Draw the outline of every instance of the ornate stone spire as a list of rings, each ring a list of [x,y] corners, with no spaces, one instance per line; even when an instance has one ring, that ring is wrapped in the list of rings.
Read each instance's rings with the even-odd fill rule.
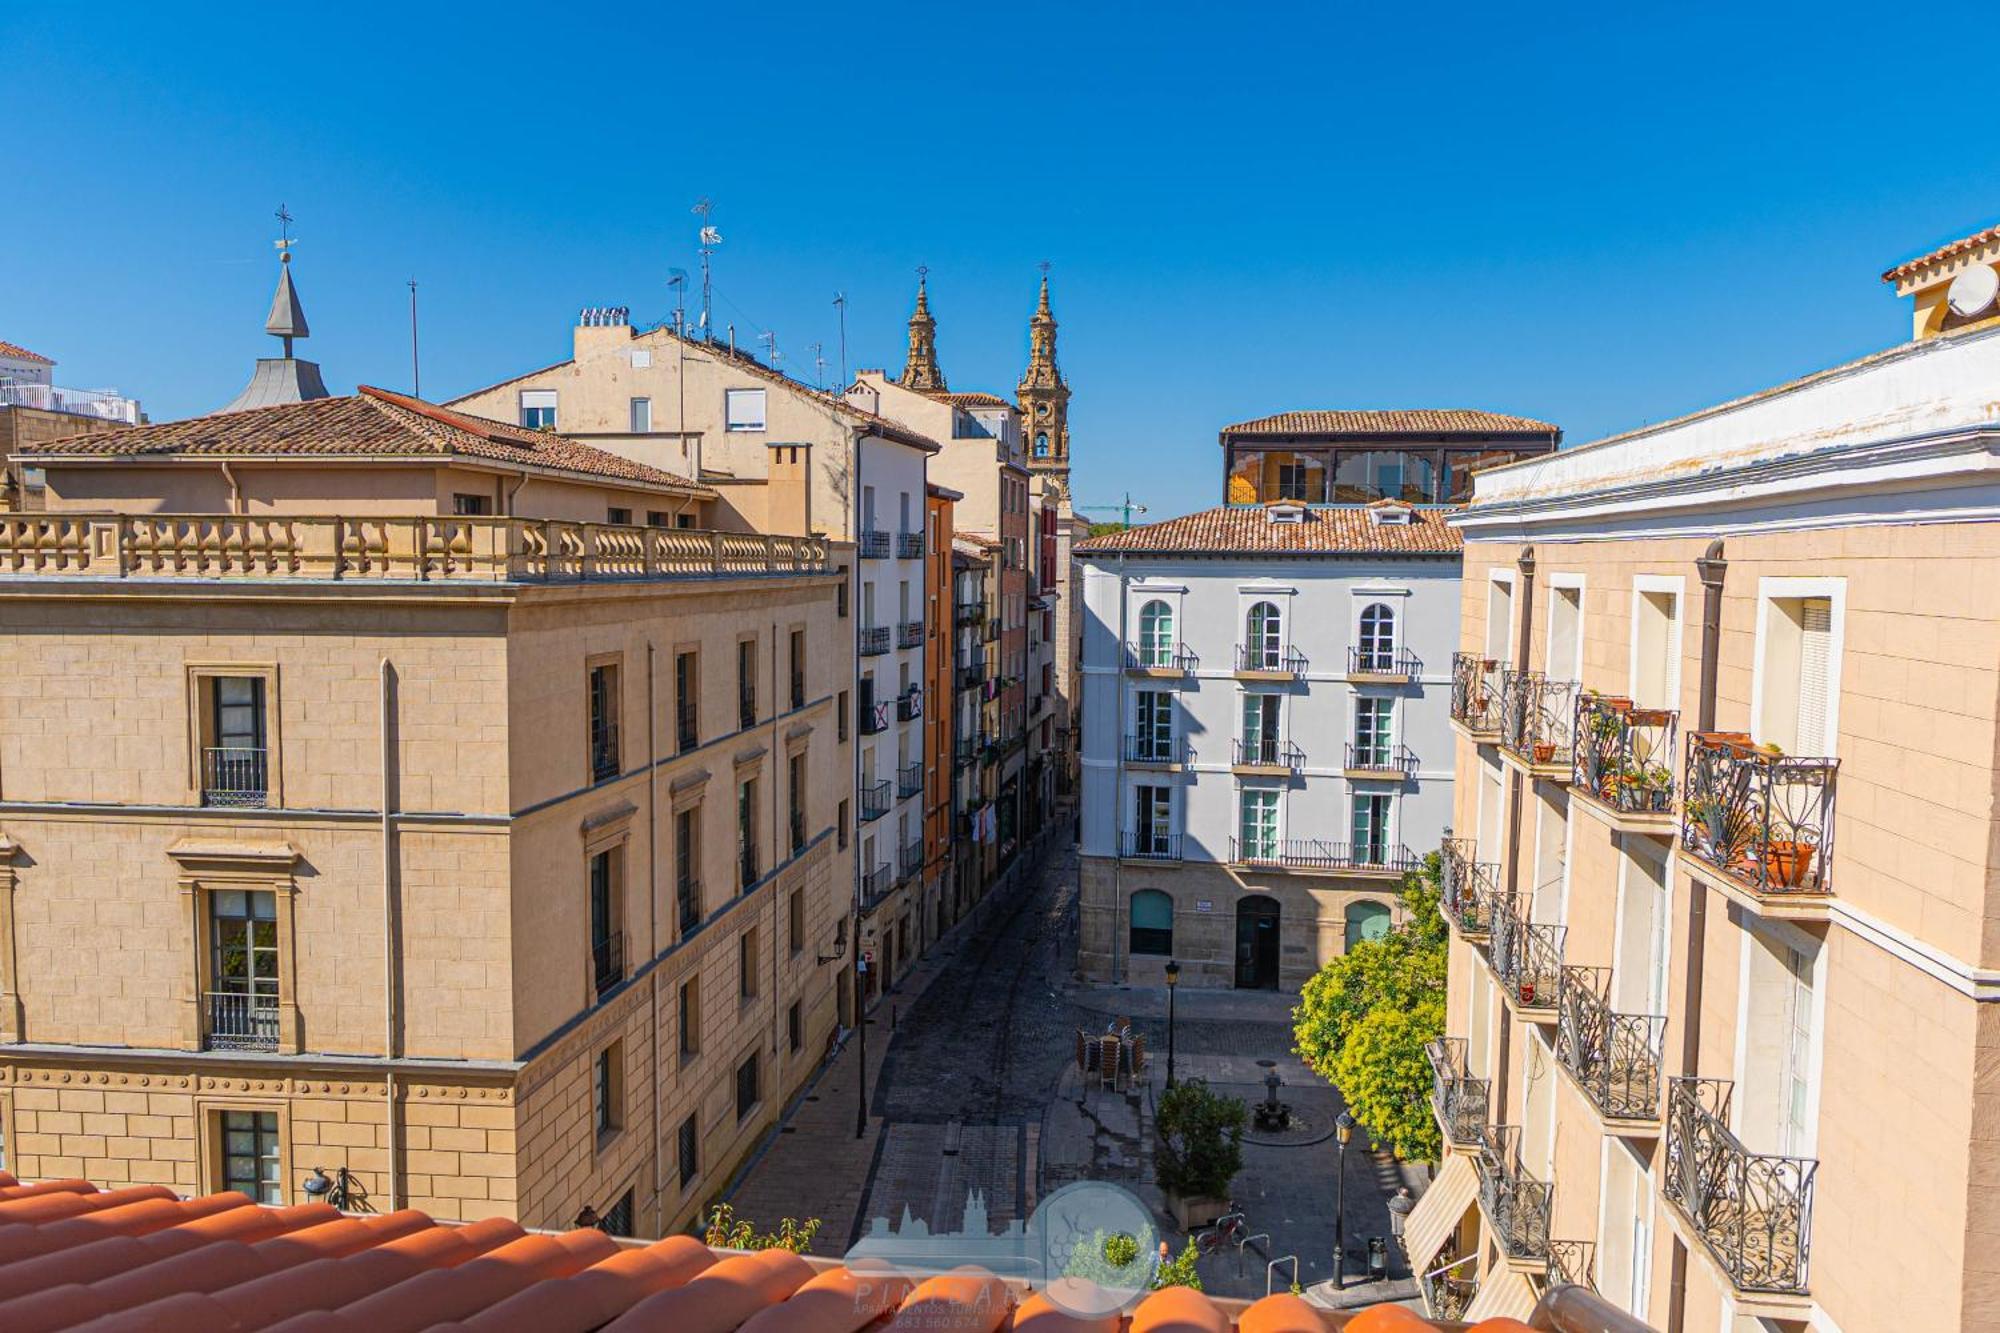
[[[1018,385],[1017,399],[1028,446],[1029,470],[1051,476],[1066,494],[1069,468],[1069,438],[1066,413],[1070,392],[1057,362],[1057,324],[1049,301],[1048,264],[1043,263],[1038,305],[1030,321],[1030,359]]]
[[[900,383],[906,388],[923,392],[945,392],[948,388],[946,379],[937,361],[935,340],[936,322],[929,312],[927,298],[927,267],[919,266],[920,283],[914,312],[909,322],[909,347]]]

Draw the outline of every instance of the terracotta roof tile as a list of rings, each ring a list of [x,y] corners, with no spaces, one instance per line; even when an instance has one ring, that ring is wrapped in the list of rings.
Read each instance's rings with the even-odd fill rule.
[[[1559,433],[1559,427],[1539,420],[1474,409],[1414,409],[1406,410],[1292,410],[1223,427],[1221,435],[1359,435],[1363,436],[1522,433],[1542,434]]]
[[[2000,242],[2000,223],[1951,242],[1925,254],[1891,268],[1882,274],[1883,281],[1894,283],[1916,274],[1927,267],[1996,242]]]
[[[47,365],[55,365],[53,360],[16,344],[0,339],[0,357],[22,360],[27,360]]]
[[[1001,397],[990,393],[976,391],[964,392],[934,391],[929,396],[958,406],[969,407],[1012,407],[1016,405]]]
[[[1264,506],[1224,506],[1092,538],[1077,544],[1073,550],[1082,555],[1105,553],[1198,554],[1459,556],[1463,545],[1460,533],[1445,522],[1451,510],[1410,506],[1407,523],[1378,522],[1372,514],[1387,506],[1306,506],[1299,522],[1274,521]]]
[[[681,477],[561,436],[477,417],[364,384],[356,394],[201,416],[178,421],[67,436],[33,447],[33,458],[340,457],[366,458],[459,457],[553,470],[587,478],[708,498],[714,493]]]

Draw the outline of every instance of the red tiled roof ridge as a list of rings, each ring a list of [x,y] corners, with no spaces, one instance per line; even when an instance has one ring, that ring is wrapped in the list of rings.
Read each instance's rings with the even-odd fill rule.
[[[1893,283],[1915,274],[1925,268],[2000,240],[2000,224],[1995,224],[1969,235],[1947,243],[1929,252],[1890,268],[1882,274],[1882,281]]]
[[[1351,409],[1293,409],[1224,426],[1220,434],[1368,434],[1557,433],[1560,428],[1550,422],[1474,408],[1453,407],[1443,408]]]
[[[0,357],[33,361],[47,365],[55,365],[52,359],[21,346],[5,340],[0,340]]]
[[[1401,502],[1376,502],[1366,505],[1304,505],[1299,521],[1274,521],[1269,511],[1277,501],[1250,505],[1226,505],[1090,538],[1072,548],[1078,553],[1219,554],[1269,556],[1359,555],[1459,556],[1463,548],[1462,535],[1446,521],[1456,507],[1407,505],[1409,522],[1378,523],[1372,514]]]

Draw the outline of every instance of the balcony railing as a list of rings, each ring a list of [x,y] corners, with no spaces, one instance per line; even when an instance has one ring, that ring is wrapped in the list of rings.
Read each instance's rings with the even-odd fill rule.
[[[954,624],[959,627],[969,627],[982,624],[985,618],[985,607],[978,603],[959,603],[954,606]]]
[[[1516,1261],[1546,1263],[1549,1256],[1549,1230],[1552,1195],[1551,1185],[1532,1176],[1520,1162],[1520,1126],[1497,1125],[1486,1128],[1476,1158],[1481,1202],[1492,1225],[1493,1238],[1509,1259]]]
[[[896,715],[899,720],[906,721],[917,720],[923,716],[922,694],[918,687],[914,686],[909,690],[895,699]]]
[[[903,846],[899,851],[898,863],[900,876],[905,879],[912,878],[921,872],[924,862],[924,842],[919,838]]]
[[[1308,659],[1294,648],[1238,644],[1235,651],[1235,671],[1242,672],[1285,674],[1296,678],[1305,675],[1309,667]]]
[[[969,766],[976,761],[980,742],[974,737],[960,737],[954,741],[954,767],[963,768]]]
[[[1177,861],[1182,859],[1181,834],[1138,832],[1122,832],[1120,836],[1120,857],[1126,859]]]
[[[1495,911],[1499,901],[1497,864],[1477,861],[1477,845],[1474,839],[1445,839],[1441,846],[1441,909],[1467,937],[1484,937],[1491,933]]]
[[[278,1044],[279,1002],[276,992],[222,991],[207,993],[207,1047],[216,1050],[275,1050]]]
[[[1199,660],[1184,644],[1128,644],[1125,653],[1126,669],[1183,674],[1190,674],[1198,668]]]
[[[1232,835],[1229,845],[1230,860],[1233,864],[1315,870],[1365,872],[1406,873],[1417,868],[1420,862],[1406,847],[1378,844],[1334,842],[1315,839],[1294,839],[1245,842]]]
[[[896,554],[899,559],[917,559],[923,556],[923,534],[919,532],[897,532],[896,537]]]
[[[1461,1321],[1478,1292],[1477,1271],[1477,1254],[1454,1259],[1418,1277],[1427,1314],[1434,1320]]]
[[[703,893],[700,878],[688,878],[676,881],[676,899],[679,934],[684,937],[693,932],[701,923]]]
[[[1433,1077],[1432,1105],[1448,1143],[1471,1148],[1479,1144],[1489,1114],[1490,1080],[1469,1076],[1466,1039],[1447,1037],[1434,1040],[1425,1046]]]
[[[1665,1022],[1664,1016],[1614,1013],[1609,1004],[1611,970],[1597,967],[1564,966],[1559,987],[1556,1055],[1606,1119],[1656,1122],[1660,1117],[1661,1067]]]
[[[552,582],[824,572],[829,568],[826,539],[643,526],[483,516],[354,517],[327,515],[120,515],[76,513],[0,516],[0,573],[77,578],[211,579],[282,578],[291,580]]]
[[[1558,1006],[1566,926],[1535,923],[1527,918],[1527,902],[1504,896],[1495,908],[1488,958],[1496,978],[1521,1007],[1553,1010]]]
[[[1594,799],[1618,811],[1633,814],[1663,814],[1672,812],[1675,795],[1676,735],[1677,713],[1672,710],[1636,708],[1629,699],[1583,691],[1577,697],[1572,781]]]
[[[1003,627],[999,614],[989,614],[984,624],[983,631],[983,638],[985,642],[994,642],[1000,639]]]
[[[878,656],[891,651],[892,631],[888,625],[863,627],[859,633],[859,653],[863,656]]]
[[[1358,676],[1414,677],[1421,673],[1423,663],[1408,649],[1389,649],[1350,645],[1348,652],[1348,674]]]
[[[896,780],[897,794],[899,798],[907,798],[916,795],[922,791],[924,782],[923,766],[921,761],[914,761],[906,765],[899,766],[896,771]]]
[[[202,804],[213,807],[264,807],[268,801],[267,751],[260,747],[208,747],[202,751]]]
[[[1665,1196],[1680,1212],[1740,1292],[1807,1294],[1812,1194],[1817,1162],[1808,1158],[1750,1153],[1727,1125],[1733,1086],[1726,1080],[1679,1078],[1669,1080]]]
[[[884,862],[862,875],[862,904],[864,909],[875,908],[898,884],[893,864]]]
[[[1126,763],[1178,767],[1185,766],[1193,761],[1195,753],[1182,737],[1166,739],[1145,735],[1126,735],[1123,739],[1122,755]]]
[[[897,647],[905,649],[921,646],[924,639],[924,627],[921,620],[899,622],[897,629]]]
[[[1743,733],[1692,733],[1688,744],[1682,791],[1681,845],[1684,850],[1760,894],[1831,894],[1830,868],[1837,759],[1787,756],[1756,745]]]
[[[859,717],[859,730],[864,735],[879,734],[887,729],[891,714],[891,704],[887,701],[861,705]]]
[[[888,559],[891,547],[890,533],[883,531],[869,529],[861,532],[857,543],[859,555],[866,559]]]
[[[1277,768],[1295,772],[1304,766],[1305,758],[1302,750],[1294,743],[1282,742],[1275,737],[1264,737],[1251,740],[1238,739],[1233,742],[1232,765]]]
[[[1345,771],[1378,773],[1386,777],[1407,780],[1414,778],[1417,767],[1417,758],[1406,746],[1362,745],[1350,741],[1346,743]]]
[[[603,781],[618,776],[620,769],[620,759],[618,725],[615,721],[605,720],[599,722],[592,730],[590,737],[591,774],[594,781]]]
[[[591,951],[595,993],[600,997],[622,982],[626,975],[626,937],[624,931],[614,931],[606,936],[593,940]]]
[[[1575,700],[1579,688],[1576,681],[1548,679],[1542,672],[1508,672],[1503,672],[1500,742],[1503,748],[1534,765],[1559,764],[1566,770],[1571,766],[1576,715]]]
[[[1549,1285],[1568,1284],[1587,1288],[1593,1292],[1597,1290],[1594,1274],[1594,1241],[1551,1240],[1545,1277]]]
[[[1500,725],[1501,664],[1497,660],[1464,653],[1454,654],[1450,710],[1450,718],[1476,733],[1498,732]]]
[[[983,685],[987,677],[987,671],[983,662],[960,667],[957,678],[958,688],[963,691],[976,689]]]
[[[893,803],[891,782],[885,779],[875,783],[863,785],[860,791],[860,809],[862,822],[868,822],[887,814]]]

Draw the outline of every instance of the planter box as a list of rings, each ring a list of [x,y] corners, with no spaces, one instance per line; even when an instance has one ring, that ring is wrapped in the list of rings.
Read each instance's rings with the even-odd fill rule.
[[[1229,1210],[1228,1200],[1200,1196],[1186,1197],[1168,1194],[1167,1201],[1171,1212],[1181,1230],[1186,1231],[1211,1224]]]

